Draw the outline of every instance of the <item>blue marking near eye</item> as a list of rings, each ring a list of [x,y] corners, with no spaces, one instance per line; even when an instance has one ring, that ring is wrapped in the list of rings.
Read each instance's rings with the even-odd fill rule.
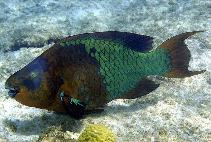
[[[29,73],[26,79],[23,80],[23,83],[28,89],[33,91],[39,88],[41,84],[42,79],[44,76],[44,72],[47,71],[48,67],[48,63],[46,59],[39,57],[38,58],[31,62],[26,68],[29,72]]]
[[[30,90],[35,90],[40,87],[41,82],[41,78],[37,78],[35,79],[27,79],[23,80],[23,84]]]

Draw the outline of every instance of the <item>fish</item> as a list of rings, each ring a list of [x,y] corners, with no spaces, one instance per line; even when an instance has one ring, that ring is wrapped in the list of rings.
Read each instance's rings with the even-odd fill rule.
[[[104,32],[85,33],[66,37],[59,40],[51,47],[20,70],[11,75],[5,82],[5,87],[8,91],[9,96],[13,98],[20,103],[27,106],[68,114],[72,117],[78,119],[82,118],[87,114],[99,111],[103,111],[104,106],[109,102],[115,99],[134,99],[148,94],[158,88],[159,84],[149,79],[150,75],[160,76],[172,78],[184,78],[203,73],[206,70],[196,71],[189,71],[188,69],[191,56],[190,52],[184,41],[191,36],[202,31],[196,31],[183,33],[172,37],[165,41],[153,50],[153,38],[149,36],[126,32],[114,31],[106,31]]]

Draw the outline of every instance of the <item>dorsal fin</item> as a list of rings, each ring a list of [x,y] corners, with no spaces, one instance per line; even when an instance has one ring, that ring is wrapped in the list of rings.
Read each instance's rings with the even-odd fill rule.
[[[81,34],[67,37],[66,39],[69,40],[80,39],[78,38],[89,37],[99,39],[111,40],[120,42],[121,43],[132,50],[140,52],[146,52],[150,51],[153,47],[152,48],[153,38],[149,36],[141,35],[133,33],[126,32],[110,31],[105,31],[107,32],[103,32],[87,33]]]

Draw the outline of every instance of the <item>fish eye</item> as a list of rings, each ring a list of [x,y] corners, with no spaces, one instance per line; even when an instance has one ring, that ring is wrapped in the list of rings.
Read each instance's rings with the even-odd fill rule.
[[[28,77],[26,77],[23,81],[23,85],[30,90],[35,90],[40,87],[41,81],[41,79],[39,75],[40,75],[39,72],[35,71],[31,72],[30,72]]]
[[[31,72],[30,75],[31,78],[36,78],[38,76],[38,72]]]

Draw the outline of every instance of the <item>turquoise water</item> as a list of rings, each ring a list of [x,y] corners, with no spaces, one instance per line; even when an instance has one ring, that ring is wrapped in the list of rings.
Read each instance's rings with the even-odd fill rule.
[[[102,123],[110,127],[118,137],[118,141],[123,142],[146,141],[211,141],[211,72],[211,2],[208,0],[158,0],[154,1],[146,0],[130,0],[126,1],[122,0],[89,0],[85,1],[81,0],[27,0],[1,0],[0,3],[0,105],[0,141],[8,141],[12,142],[27,141],[37,141],[42,134],[46,132],[55,139],[72,140],[79,134],[84,126],[89,123]],[[164,41],[172,36],[183,32],[199,30],[207,30],[203,33],[198,34],[186,41],[191,53],[190,69],[195,70],[204,69],[208,71],[200,75],[183,79],[170,79],[158,77],[149,77],[162,85],[158,89],[146,96],[138,99],[130,100],[115,100],[108,104],[102,114],[90,115],[80,121],[71,119],[70,117],[38,109],[25,106],[8,97],[6,88],[4,90],[4,82],[10,75],[20,69],[31,61],[52,45],[56,39],[76,34],[90,32],[114,30],[137,33],[147,35],[154,37],[154,46],[156,47]]]

